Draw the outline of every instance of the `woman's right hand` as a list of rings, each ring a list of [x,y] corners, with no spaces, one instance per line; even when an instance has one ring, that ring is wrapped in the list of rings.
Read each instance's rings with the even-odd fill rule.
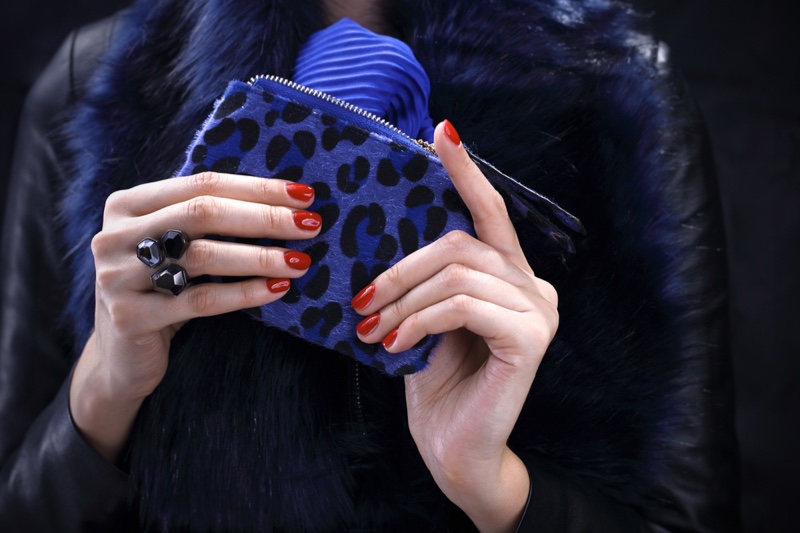
[[[141,403],[160,383],[166,371],[171,340],[183,324],[195,317],[211,316],[267,304],[283,296],[289,287],[289,279],[304,275],[311,259],[304,254],[276,247],[268,247],[203,239],[203,235],[223,235],[284,240],[308,239],[317,235],[322,224],[319,215],[304,210],[313,202],[313,188],[281,180],[211,173],[204,173],[145,184],[112,194],[106,202],[102,229],[92,241],[96,272],[96,298],[95,327],[76,367],[70,388],[70,406],[74,422],[85,438],[109,460],[114,461],[125,443]],[[180,229],[190,240],[186,253],[176,262],[186,270],[190,279],[202,275],[241,276],[249,279],[230,283],[206,283],[191,285],[176,297],[153,291],[150,276],[155,272],[136,257],[136,245],[147,236],[158,240],[169,229]]]

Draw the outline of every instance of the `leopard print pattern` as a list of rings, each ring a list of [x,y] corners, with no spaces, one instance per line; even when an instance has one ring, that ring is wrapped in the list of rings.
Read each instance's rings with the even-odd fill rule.
[[[299,250],[312,256],[312,266],[304,276],[295,280],[284,298],[251,311],[260,321],[349,356],[391,375],[409,374],[424,369],[437,339],[429,335],[410,349],[398,354],[387,353],[380,344],[370,345],[358,340],[354,328],[362,318],[349,305],[355,294],[397,261],[455,229],[473,233],[468,214],[438,158],[404,137],[338,105],[268,80],[259,80],[251,84],[232,82],[189,148],[186,162],[176,175],[187,175],[207,171],[251,175],[309,184],[315,188],[315,200],[310,209],[322,215],[322,231],[314,239],[288,242],[262,239],[253,242]]]

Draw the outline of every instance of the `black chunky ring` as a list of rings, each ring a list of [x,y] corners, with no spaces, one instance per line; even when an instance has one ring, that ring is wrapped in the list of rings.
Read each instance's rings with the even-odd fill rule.
[[[154,269],[164,261],[164,252],[162,244],[160,241],[147,237],[137,244],[136,256],[146,265]]]
[[[189,280],[188,276],[184,268],[179,265],[173,263],[159,270],[152,275],[151,279],[154,291],[171,294],[177,296],[187,287]]]
[[[162,264],[165,258],[176,260],[181,258],[185,251],[189,242],[185,235],[182,231],[170,229],[166,231],[160,240],[158,240],[148,237],[144,239],[137,244],[136,256],[146,265],[152,268],[155,268]]]
[[[189,240],[182,231],[171,229],[165,232],[161,240],[166,257],[175,260],[180,259],[187,248]]]

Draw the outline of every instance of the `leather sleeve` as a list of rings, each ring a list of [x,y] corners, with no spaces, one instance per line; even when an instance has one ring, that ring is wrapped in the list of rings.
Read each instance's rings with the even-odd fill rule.
[[[570,533],[592,533],[605,532],[646,533],[652,531],[632,507],[622,505],[605,496],[584,481],[553,464],[530,455],[520,456],[529,471],[531,479],[531,489],[527,506],[516,532],[521,533],[559,532]]]
[[[70,371],[75,352],[59,315],[66,297],[67,274],[61,258],[65,255],[59,244],[58,199],[65,177],[61,147],[56,132],[72,101],[90,73],[113,28],[113,18],[70,34],[27,98],[19,128],[8,188],[8,198],[2,229],[3,252],[0,261],[0,531],[84,531],[92,524],[108,523],[127,501],[127,476],[102,458],[79,434],[70,416],[68,397]]]
[[[673,134],[674,157],[683,162],[671,177],[670,189],[675,195],[675,213],[682,228],[673,238],[681,240],[687,250],[678,275],[687,287],[687,310],[679,320],[682,334],[680,347],[686,362],[673,380],[679,391],[676,397],[682,407],[678,420],[673,422],[662,453],[666,464],[651,484],[648,502],[639,506],[626,506],[603,494],[586,481],[548,461],[530,454],[519,454],[530,474],[532,486],[527,507],[517,532],[558,531],[568,533],[597,532],[660,532],[734,533],[741,530],[739,511],[738,446],[735,433],[732,365],[729,345],[727,268],[725,258],[725,243],[720,201],[710,144],[705,128],[682,81],[672,77],[678,99],[676,128]]]

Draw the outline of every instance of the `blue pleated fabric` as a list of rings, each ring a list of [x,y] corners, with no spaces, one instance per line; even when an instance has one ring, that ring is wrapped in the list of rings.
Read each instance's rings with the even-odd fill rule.
[[[297,83],[325,93],[348,102],[387,120],[409,136],[432,142],[434,126],[428,111],[430,84],[428,77],[408,46],[395,38],[376,34],[347,18],[343,18],[333,25],[314,33],[302,47],[297,58],[292,79]]]

